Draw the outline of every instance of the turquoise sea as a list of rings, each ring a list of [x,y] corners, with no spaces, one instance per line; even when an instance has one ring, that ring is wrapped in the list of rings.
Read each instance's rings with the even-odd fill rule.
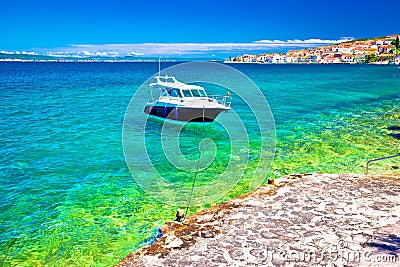
[[[173,220],[176,208],[153,199],[138,186],[126,167],[122,145],[122,129],[126,109],[136,89],[158,71],[158,63],[0,63],[0,148],[0,266],[109,266],[116,263],[129,253],[152,241],[159,227],[166,221]],[[366,162],[370,159],[399,153],[400,125],[400,68],[394,65],[384,66],[356,65],[264,65],[236,64],[231,66],[241,71],[254,81],[264,94],[273,113],[276,127],[276,147],[275,158],[269,173],[269,179],[296,172],[364,173]],[[185,128],[186,134],[180,140],[183,152],[195,159],[198,152],[199,126]],[[400,173],[400,158],[371,164],[371,173]],[[223,159],[208,170],[208,176],[198,176],[199,183],[224,169],[224,158],[231,148],[221,145],[219,155]],[[222,201],[246,193],[248,186],[246,176]],[[208,124],[207,133],[218,143],[227,136]],[[169,175],[171,166],[160,158],[156,167],[162,174]],[[257,155],[250,152],[251,160],[248,165],[248,173],[254,168]],[[244,107],[234,99],[232,107],[239,115]],[[160,148],[156,138],[148,140],[147,148]],[[250,149],[257,150],[260,141],[250,138]],[[176,63],[162,63],[165,68]],[[196,207],[189,212],[195,212],[203,207]],[[179,178],[179,172],[173,170],[174,176]]]

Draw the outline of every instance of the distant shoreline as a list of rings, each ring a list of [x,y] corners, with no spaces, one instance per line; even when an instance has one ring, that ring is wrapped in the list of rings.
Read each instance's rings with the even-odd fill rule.
[[[130,60],[14,60],[16,59],[8,60],[0,59],[0,64],[3,63],[157,63],[157,60],[134,60],[136,61]],[[244,62],[224,61],[210,61],[213,62],[227,64],[244,64],[267,65],[372,65],[391,66],[398,65],[400,64],[393,61],[386,64],[360,62],[344,63],[346,62],[330,63],[304,62],[293,62],[281,63],[259,62]],[[171,60],[161,61],[161,63],[172,63],[195,62],[192,60],[187,60],[181,59],[183,60]],[[199,60],[200,63],[205,61]]]
[[[279,53],[245,54],[234,57],[230,57],[223,63],[254,63],[283,64],[287,63],[302,64],[356,64],[369,63],[379,65],[388,65],[389,63],[400,64],[400,46],[399,35],[389,35],[381,37],[348,41],[330,45],[304,49],[289,50],[285,53]]]
[[[0,63],[5,62],[27,63],[155,63],[159,61],[157,60],[35,60],[31,59],[27,60],[17,59],[0,59]],[[162,63],[173,62],[180,62],[176,60],[161,60],[160,62]]]
[[[327,63],[307,62],[297,62],[279,63],[259,62],[239,62],[225,61],[222,63],[227,64],[251,64],[270,65],[378,65],[387,66],[387,65],[391,66],[396,65],[400,65],[392,61],[386,64],[373,63],[361,62],[357,62],[347,63],[343,62],[333,63]]]

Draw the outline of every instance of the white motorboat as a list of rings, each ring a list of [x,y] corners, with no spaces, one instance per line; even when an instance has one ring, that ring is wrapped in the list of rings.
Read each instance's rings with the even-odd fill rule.
[[[380,60],[382,61],[371,62],[368,64],[379,65],[388,65],[389,64],[389,60]]]
[[[164,76],[155,76],[156,82],[150,84],[149,86],[151,90],[156,89],[160,89],[160,95],[157,100],[148,102],[145,107],[144,112],[150,115],[173,120],[196,122],[212,122],[221,112],[230,110],[231,98],[229,93],[225,96],[208,96],[204,88],[200,86],[187,84],[177,81],[175,77],[166,75]]]

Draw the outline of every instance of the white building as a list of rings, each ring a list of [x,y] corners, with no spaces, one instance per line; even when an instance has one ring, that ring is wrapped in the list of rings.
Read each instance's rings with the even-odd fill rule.
[[[268,58],[266,54],[261,54],[259,55],[258,55],[256,59],[258,60],[256,61],[267,62],[268,60]]]
[[[298,63],[298,60],[297,56],[285,56],[284,62],[285,61],[287,63]]]
[[[277,64],[278,63],[285,63],[285,57],[282,55],[278,54],[274,54],[272,58],[271,63]]]

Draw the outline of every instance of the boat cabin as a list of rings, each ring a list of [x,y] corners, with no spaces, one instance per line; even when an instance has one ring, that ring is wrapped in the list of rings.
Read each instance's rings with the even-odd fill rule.
[[[176,80],[175,77],[169,76],[156,76],[157,83],[150,84],[150,88],[159,88],[161,91],[160,97],[167,97],[190,98],[195,98],[199,97],[201,98],[208,97],[203,87],[198,86],[194,85],[190,85],[182,83]]]

